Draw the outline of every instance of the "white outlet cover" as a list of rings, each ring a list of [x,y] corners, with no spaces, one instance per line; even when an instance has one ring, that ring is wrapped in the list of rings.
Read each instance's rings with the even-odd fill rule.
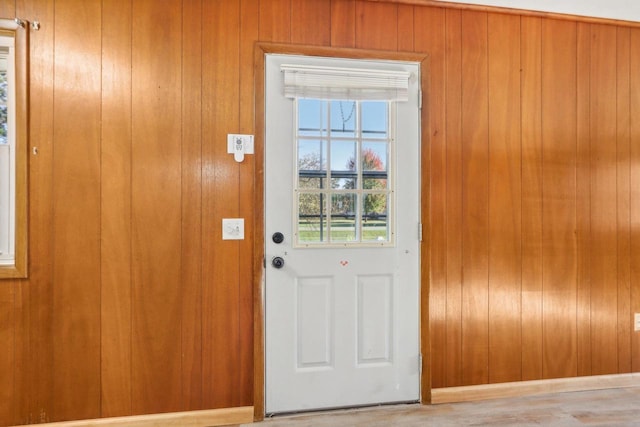
[[[244,147],[244,154],[254,154],[254,135],[242,134],[227,134],[227,145],[228,153],[233,154],[235,151],[235,140],[241,140]]]
[[[222,240],[244,240],[244,218],[223,218],[222,221]]]

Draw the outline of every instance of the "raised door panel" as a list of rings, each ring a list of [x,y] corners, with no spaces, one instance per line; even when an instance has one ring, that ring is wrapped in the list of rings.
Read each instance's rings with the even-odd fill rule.
[[[391,363],[393,358],[393,320],[396,316],[393,303],[394,287],[394,279],[392,275],[362,275],[357,278],[356,304],[355,308],[357,325],[356,329],[357,345],[357,366],[364,367],[370,364],[381,363]]]

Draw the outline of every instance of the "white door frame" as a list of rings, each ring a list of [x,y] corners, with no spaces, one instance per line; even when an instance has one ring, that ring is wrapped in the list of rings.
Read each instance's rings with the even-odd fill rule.
[[[264,192],[265,188],[264,165],[265,133],[265,55],[269,53],[362,59],[419,62],[421,71],[421,87],[423,94],[428,86],[429,76],[428,71],[428,56],[423,54],[396,52],[301,46],[266,43],[257,43],[255,49],[254,61],[255,79],[255,170],[256,185],[255,197],[256,215],[254,219],[254,261],[253,265],[254,293],[254,420],[263,420],[265,412],[265,358],[264,331],[265,313],[264,309],[265,265]],[[429,300],[428,283],[429,272],[428,267],[429,252],[428,243],[428,233],[424,234],[421,244],[421,252],[420,269],[421,273],[420,330],[420,344],[422,357],[421,376],[421,402],[426,403],[430,402],[429,337],[428,333],[429,315],[428,304]],[[429,158],[429,149],[428,140],[429,134],[428,109],[424,107],[421,111],[421,162],[423,166]],[[421,221],[427,231],[429,213],[428,170],[422,170],[421,195]]]

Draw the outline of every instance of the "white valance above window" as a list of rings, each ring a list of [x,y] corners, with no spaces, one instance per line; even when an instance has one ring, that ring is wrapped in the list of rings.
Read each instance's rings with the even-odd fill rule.
[[[281,70],[284,75],[284,96],[290,98],[340,99],[357,100],[374,100],[407,101],[410,73],[406,71],[395,71],[312,66],[281,64]]]

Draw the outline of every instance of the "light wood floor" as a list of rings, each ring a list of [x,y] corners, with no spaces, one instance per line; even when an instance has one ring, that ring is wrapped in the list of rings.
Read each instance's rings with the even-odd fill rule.
[[[364,426],[368,427],[397,426],[519,426],[640,426],[640,386],[627,388],[552,394],[527,397],[428,406],[416,405],[397,405],[275,417],[252,426],[258,427],[305,427]]]

